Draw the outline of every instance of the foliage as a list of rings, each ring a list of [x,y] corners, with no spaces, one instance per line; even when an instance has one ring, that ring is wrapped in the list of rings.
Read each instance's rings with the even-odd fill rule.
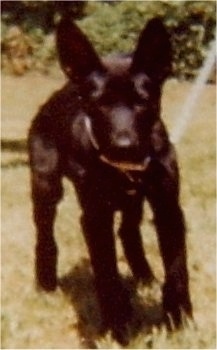
[[[216,13],[215,2],[211,1],[124,1],[120,2],[114,2],[112,7],[109,3],[102,4],[98,2],[92,2],[88,4],[88,15],[78,22],[84,30],[88,33],[99,52],[105,54],[112,52],[125,51],[132,51],[135,45],[135,41],[146,22],[151,18],[158,16],[162,18],[170,33],[172,41],[174,54],[174,74],[179,77],[190,77],[194,76],[201,65],[206,54],[208,45],[214,36],[216,21]]]
[[[42,70],[43,72],[47,72],[56,60],[56,54],[53,33],[56,21],[61,15],[67,15],[74,19],[82,17],[85,5],[85,1],[44,1],[4,1],[1,3],[2,17],[2,40],[1,44],[2,52],[2,65],[5,70],[21,75],[30,69]]]
[[[85,1],[52,1],[48,0],[38,1],[25,1],[2,1],[1,8],[3,21],[9,24],[14,24],[22,26],[23,30],[28,30],[37,28],[41,28],[46,34],[55,28],[55,19],[60,15],[69,15],[73,18],[78,18],[82,16],[84,7],[85,5]]]
[[[135,45],[135,41],[144,25],[149,19],[158,16],[161,16],[171,35],[174,53],[174,76],[180,77],[190,78],[194,76],[201,65],[206,55],[208,45],[214,36],[216,21],[216,5],[215,1],[103,1],[91,1],[87,2],[71,1],[16,1],[16,7],[13,2],[5,1],[2,4],[2,15],[3,27],[2,32],[3,42],[3,67],[7,66],[8,60],[8,48],[5,42],[12,23],[18,25],[23,34],[28,36],[31,48],[29,55],[31,60],[30,68],[44,69],[49,68],[51,63],[55,61],[56,57],[55,49],[52,31],[56,20],[61,14],[70,16],[77,19],[78,24],[88,35],[96,48],[100,54],[106,54],[114,52],[128,52],[133,50]]]

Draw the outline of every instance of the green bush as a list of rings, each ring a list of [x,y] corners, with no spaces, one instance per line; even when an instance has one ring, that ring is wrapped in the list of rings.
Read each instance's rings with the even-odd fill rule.
[[[171,35],[174,54],[174,76],[179,77],[190,78],[195,76],[205,57],[207,52],[208,45],[214,37],[216,22],[216,4],[212,1],[124,1],[120,2],[114,2],[113,4],[94,2],[89,3],[86,10],[88,15],[77,22],[87,33],[93,42],[97,50],[102,54],[107,54],[113,52],[128,52],[133,50],[135,45],[135,41],[144,25],[149,19],[159,15],[162,18]]]
[[[216,22],[216,3],[212,1],[101,1],[78,2],[74,1],[17,1],[15,6],[10,5],[15,2],[3,1],[4,6],[2,16],[3,25],[2,34],[2,52],[5,59],[2,60],[3,66],[7,60],[7,51],[4,46],[7,35],[7,31],[13,23],[17,24],[24,34],[28,36],[32,45],[31,55],[32,59],[31,68],[34,68],[46,70],[56,58],[53,36],[51,33],[54,27],[54,23],[59,14],[64,13],[70,14],[70,16],[77,19],[77,23],[88,35],[99,53],[104,55],[115,52],[130,52],[134,49],[136,39],[144,25],[151,18],[158,16],[162,18],[171,35],[174,54],[174,68],[173,72],[174,76],[181,78],[191,78],[195,76],[206,55],[209,43],[214,37]]]
[[[77,18],[82,17],[85,5],[85,1],[53,1],[49,0],[37,1],[25,1],[23,0],[19,1],[1,1],[1,9],[2,17],[3,21],[10,25],[20,25],[23,29],[28,31],[35,28],[40,28],[46,33],[48,33],[54,29],[56,17],[59,15],[69,15],[73,18]]]
[[[56,21],[60,15],[70,15],[73,19],[82,17],[85,5],[85,1],[50,1],[45,0],[41,1],[2,1],[1,4],[2,41],[1,39],[2,65],[4,70],[19,75],[24,74],[27,70],[36,69],[45,72],[49,72],[56,59],[56,53],[53,33]]]

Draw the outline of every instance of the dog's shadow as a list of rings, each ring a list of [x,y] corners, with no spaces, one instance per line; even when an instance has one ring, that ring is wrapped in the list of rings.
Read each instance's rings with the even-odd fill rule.
[[[77,326],[82,347],[89,348],[97,348],[96,340],[105,335],[107,330],[103,326],[94,286],[94,277],[88,259],[83,259],[80,263],[73,268],[70,272],[59,280],[59,285],[64,294],[69,298],[73,308],[76,312],[78,321]],[[143,296],[139,295],[137,285],[132,278],[123,278],[123,283],[130,293],[133,309],[133,319],[129,327],[128,338],[127,342],[128,342],[141,332],[148,334],[151,330],[153,326],[160,327],[163,321],[163,315],[160,301],[155,300],[154,296],[151,297],[152,301],[149,294],[147,299]],[[154,294],[152,286],[149,289],[150,294]]]

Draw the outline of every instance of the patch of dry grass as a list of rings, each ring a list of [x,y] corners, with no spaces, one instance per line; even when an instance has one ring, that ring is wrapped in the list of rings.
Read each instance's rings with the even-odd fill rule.
[[[68,180],[64,182],[65,196],[59,207],[59,213],[56,225],[56,236],[60,253],[58,271],[62,286],[53,294],[38,293],[34,286],[34,250],[35,240],[32,220],[28,169],[26,165],[26,154],[22,149],[18,152],[6,146],[2,153],[2,327],[2,348],[8,349],[87,348],[95,347],[102,348],[119,348],[120,346],[112,339],[110,334],[100,336],[100,319],[94,293],[92,273],[86,248],[82,235],[79,223],[80,210],[76,201],[73,189]],[[161,294],[159,286],[155,285],[149,287],[139,286],[137,295],[131,282],[127,282],[132,290],[132,300],[136,310],[142,319],[142,325],[139,333],[127,347],[135,348],[178,349],[182,348],[193,349],[214,349],[216,337],[216,306],[215,281],[216,277],[215,264],[216,247],[215,242],[215,86],[207,86],[199,101],[192,121],[178,148],[182,180],[182,200],[188,227],[188,256],[191,292],[197,329],[191,325],[183,331],[168,334],[163,326],[157,327],[161,310],[160,300]],[[21,78],[2,77],[2,138],[10,143],[15,140],[23,142],[31,119],[38,107],[52,91],[62,84],[62,79],[51,80],[40,76],[31,75]],[[184,99],[190,88],[190,84],[170,82],[165,87],[163,106],[169,129],[173,125],[175,116],[180,109]],[[145,205],[145,216],[142,229],[147,256],[159,281],[163,282],[163,273],[149,208]],[[126,278],[130,274],[118,240],[118,259],[121,272]],[[117,215],[116,226],[119,220]]]

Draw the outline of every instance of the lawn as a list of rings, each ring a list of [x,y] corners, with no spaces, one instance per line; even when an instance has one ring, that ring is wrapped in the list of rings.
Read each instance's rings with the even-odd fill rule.
[[[31,120],[38,108],[52,92],[63,84],[64,78],[58,74],[52,78],[33,73],[19,78],[2,75],[2,246],[2,349],[31,349],[100,348],[120,348],[119,344],[114,341],[109,333],[104,335],[100,335],[100,319],[93,286],[93,277],[88,255],[79,224],[80,210],[76,201],[73,187],[65,180],[65,196],[59,207],[59,213],[56,225],[56,237],[59,248],[59,261],[58,272],[62,286],[53,294],[38,293],[34,285],[34,250],[35,240],[31,209],[29,178],[29,172],[25,148],[26,136]],[[132,299],[135,309],[143,320],[138,332],[127,347],[134,348],[178,349],[216,349],[216,281],[215,188],[216,170],[215,159],[215,93],[216,85],[207,85],[199,99],[189,126],[177,147],[180,165],[182,183],[181,190],[181,199],[186,217],[188,230],[187,241],[190,284],[196,326],[192,324],[182,331],[169,334],[163,325],[159,326],[161,289],[157,284],[149,287],[140,285],[137,291],[133,293]],[[185,82],[169,81],[165,86],[163,97],[163,116],[169,130],[173,128],[184,101],[193,84]],[[163,273],[150,210],[146,205],[142,231],[148,259],[161,285],[163,281]],[[121,273],[127,278],[130,274],[117,237],[118,261]],[[117,214],[116,227],[120,221]]]

